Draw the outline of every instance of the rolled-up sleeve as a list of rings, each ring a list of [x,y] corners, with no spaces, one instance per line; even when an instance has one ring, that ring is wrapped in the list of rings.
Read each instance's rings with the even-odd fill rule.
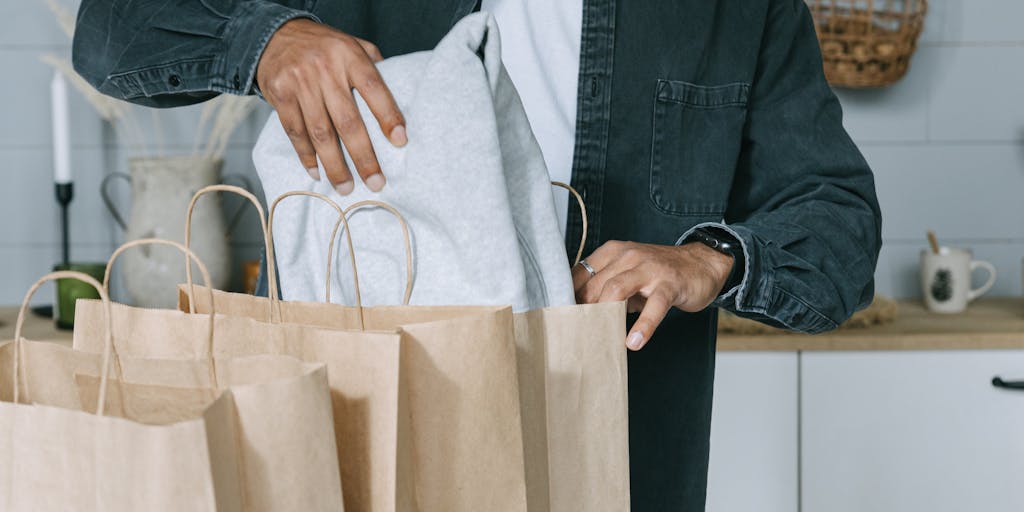
[[[311,0],[272,1],[266,0],[82,0],[73,45],[73,63],[77,72],[104,94],[147,106],[170,107],[200,102],[222,93],[251,94],[260,56],[272,34],[285,22],[298,18],[317,19],[308,9]]]
[[[881,243],[881,219],[872,172],[843,127],[841,107],[823,75],[821,57],[810,14],[802,0],[774,0],[771,7],[750,102],[741,157],[722,228],[740,240],[746,259],[742,284],[720,297],[715,304],[744,316],[789,329],[814,333],[833,329],[874,298],[873,276]]]

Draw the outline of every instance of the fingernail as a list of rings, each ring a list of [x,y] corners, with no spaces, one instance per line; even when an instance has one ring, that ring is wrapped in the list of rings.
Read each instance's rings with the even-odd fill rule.
[[[375,192],[379,192],[383,188],[386,183],[384,176],[380,173],[375,173],[365,179],[365,183],[369,189]]]
[[[635,351],[640,349],[643,345],[644,339],[642,332],[636,331],[629,334],[627,338],[627,344],[628,348]]]
[[[397,125],[392,131],[389,137],[392,144],[397,147],[402,147],[406,145],[408,141],[405,127],[402,125]]]
[[[319,181],[320,178],[318,168],[316,167],[311,167],[306,169],[308,174],[315,181]]]
[[[344,182],[340,183],[335,186],[335,189],[340,195],[345,196],[351,193],[354,189],[354,181],[349,180]]]

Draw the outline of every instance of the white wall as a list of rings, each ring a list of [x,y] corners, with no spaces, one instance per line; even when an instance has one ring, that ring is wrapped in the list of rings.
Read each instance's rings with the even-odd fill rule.
[[[1019,0],[932,0],[919,49],[904,80],[883,90],[839,91],[845,114],[845,124],[874,170],[883,214],[883,248],[876,276],[877,291],[901,297],[920,296],[916,269],[920,250],[926,246],[925,231],[933,228],[943,244],[972,248],[977,258],[989,260],[997,267],[999,275],[993,295],[1021,295],[1021,263],[1024,256],[1024,3]]]
[[[42,0],[4,3],[0,20],[0,67],[3,71],[0,90],[3,105],[0,109],[0,305],[19,303],[29,285],[60,260],[59,216],[52,179],[52,141],[49,86],[53,70],[38,59],[47,52],[70,57],[70,41],[60,29]],[[153,154],[138,145],[128,145],[114,138],[82,96],[69,86],[73,172],[75,177],[75,197],[70,207],[71,255],[73,261],[104,261],[121,240],[121,233],[104,206],[99,195],[100,183],[108,172],[127,172],[128,157]],[[258,184],[249,153],[269,110],[262,106],[234,135],[225,155],[225,173],[244,173]],[[192,150],[193,134],[201,106],[157,112],[161,119],[165,154],[187,154]],[[258,258],[261,239],[255,213],[249,211],[232,238],[236,260]],[[146,141],[156,141],[150,111],[141,111],[137,117]],[[113,188],[125,217],[130,209],[128,186],[120,182]],[[42,303],[52,299],[52,292],[42,291],[33,302]],[[239,204],[238,198],[225,198],[225,208],[231,211]],[[58,0],[74,11],[78,0]]]
[[[972,247],[978,257],[993,261],[1001,275],[993,292],[1004,296],[1021,294],[1021,260],[1024,254],[1024,2],[1017,0],[932,0],[922,44],[905,79],[891,88],[874,91],[840,91],[848,128],[875,170],[884,219],[884,246],[877,273],[877,290],[900,297],[917,296],[916,264],[926,228],[934,229],[944,243]],[[37,57],[49,51],[69,55],[69,44],[41,0],[7,3],[0,18],[0,97],[4,102],[0,115],[0,305],[18,302],[29,284],[59,259],[59,226],[53,197],[48,86],[51,72]],[[106,137],[99,119],[76,93],[71,95],[73,154],[77,195],[72,205],[73,259],[104,260],[120,239],[119,231],[105,210],[98,193],[99,183],[107,172],[125,169],[125,159],[141,151]],[[225,171],[254,174],[248,154],[266,113],[265,108],[235,134],[227,154]],[[168,152],[188,152],[199,108],[187,108],[160,114],[171,119],[163,130]],[[249,215],[235,239],[236,253],[246,257],[258,255],[258,234],[253,215]],[[63,0],[73,8],[76,0]],[[120,204],[128,205],[125,193]]]

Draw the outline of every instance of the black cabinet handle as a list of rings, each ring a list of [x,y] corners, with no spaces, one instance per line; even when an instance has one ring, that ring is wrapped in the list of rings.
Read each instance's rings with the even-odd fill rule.
[[[1024,390],[1024,381],[1005,381],[998,376],[994,376],[992,380],[992,384],[994,387],[1013,390]]]

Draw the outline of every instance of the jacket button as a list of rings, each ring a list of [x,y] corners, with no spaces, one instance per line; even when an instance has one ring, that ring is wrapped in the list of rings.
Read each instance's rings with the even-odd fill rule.
[[[172,87],[177,87],[181,85],[181,80],[179,76],[173,74],[168,77],[168,84]]]

